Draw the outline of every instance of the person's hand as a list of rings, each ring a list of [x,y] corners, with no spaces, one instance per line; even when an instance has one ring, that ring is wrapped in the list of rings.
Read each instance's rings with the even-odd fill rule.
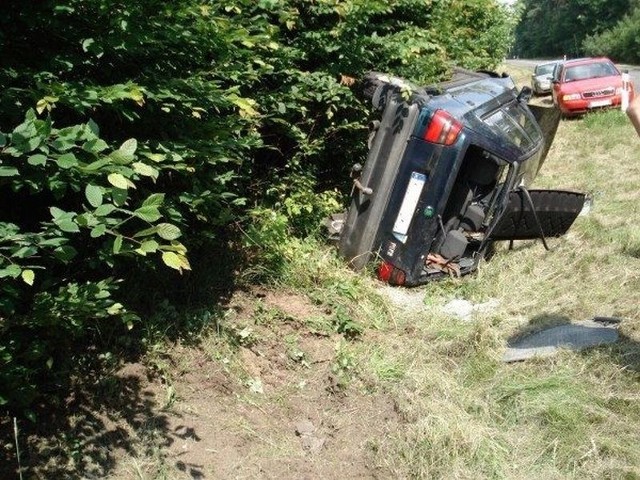
[[[634,127],[640,137],[640,95],[636,95],[634,99],[630,104],[626,112]]]

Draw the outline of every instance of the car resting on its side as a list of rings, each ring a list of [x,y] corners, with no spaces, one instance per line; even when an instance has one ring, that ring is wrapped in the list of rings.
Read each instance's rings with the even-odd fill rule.
[[[363,167],[356,165],[352,172],[354,187],[346,218],[332,222],[338,236],[338,251],[354,269],[362,269],[370,260],[378,260],[378,277],[392,284],[413,286],[450,275],[463,275],[474,271],[494,241],[560,236],[566,232],[582,208],[586,196],[581,193],[551,190],[528,190],[528,186],[538,173],[558,127],[559,113],[556,109],[527,106],[531,91],[526,87],[518,93],[511,77],[458,70],[451,81],[425,88],[416,88],[399,78],[371,72],[364,80],[365,94],[382,114],[380,121],[374,122],[367,159]]]

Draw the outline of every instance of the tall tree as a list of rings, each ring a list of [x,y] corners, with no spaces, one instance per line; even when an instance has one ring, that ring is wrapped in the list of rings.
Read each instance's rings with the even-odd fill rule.
[[[515,39],[514,52],[520,56],[533,57],[557,57],[565,55],[570,58],[584,55],[583,41],[589,36],[600,33],[610,28],[618,22],[630,9],[630,0],[518,0],[516,8],[520,15],[520,20],[515,30]]]

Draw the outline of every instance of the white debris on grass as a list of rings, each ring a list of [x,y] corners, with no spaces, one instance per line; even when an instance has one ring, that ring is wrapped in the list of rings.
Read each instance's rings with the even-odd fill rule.
[[[380,292],[395,306],[407,311],[418,312],[428,309],[424,301],[425,295],[425,291],[419,288],[409,289],[385,285],[379,288]]]
[[[471,320],[474,314],[478,313],[482,314],[496,310],[499,305],[499,301],[495,299],[492,299],[486,302],[476,304],[464,299],[453,299],[442,307],[442,311],[446,314],[466,321]]]

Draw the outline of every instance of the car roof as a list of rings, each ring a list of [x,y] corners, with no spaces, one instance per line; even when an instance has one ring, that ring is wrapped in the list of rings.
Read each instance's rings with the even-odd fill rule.
[[[580,65],[604,61],[608,62],[613,63],[608,57],[588,57],[568,60],[564,62],[564,65],[567,66]]]
[[[551,60],[553,61],[548,61],[536,64],[535,66],[536,68],[540,66],[549,65],[560,63],[563,61],[561,60]]]

